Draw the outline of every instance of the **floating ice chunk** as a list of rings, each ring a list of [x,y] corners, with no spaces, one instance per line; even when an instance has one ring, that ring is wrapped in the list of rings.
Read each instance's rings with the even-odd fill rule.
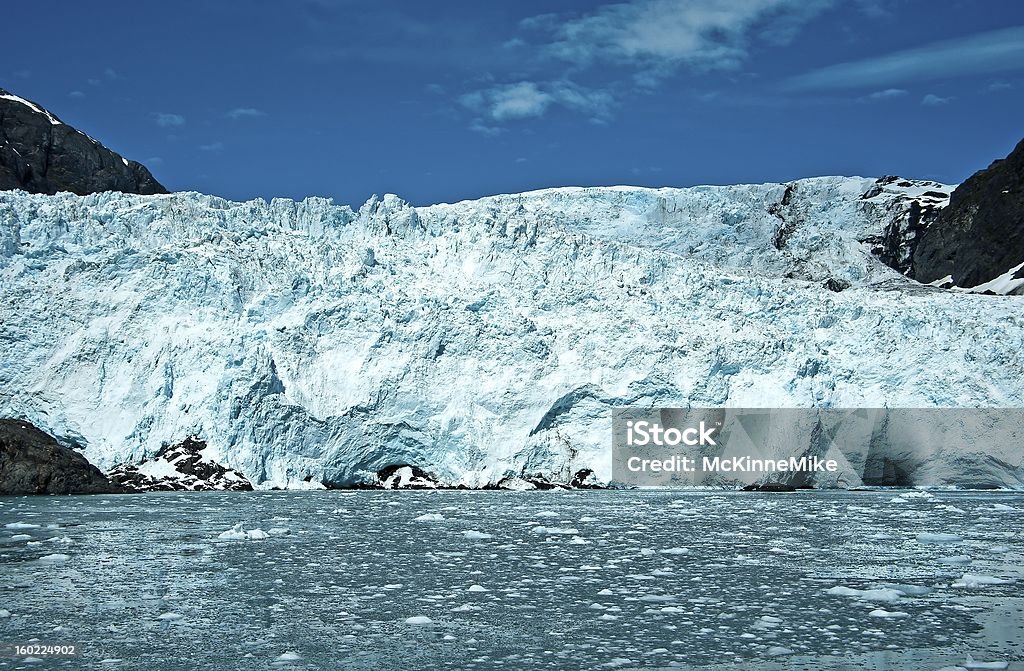
[[[433,621],[429,617],[425,616],[413,616],[406,619],[405,622],[407,624],[420,626],[421,625],[429,625],[433,623]]]
[[[898,601],[903,594],[901,591],[893,589],[875,589],[861,590],[850,588],[843,586],[836,586],[825,591],[828,595],[854,597],[869,601],[890,602]]]
[[[1012,579],[1002,579],[997,577],[967,574],[963,574],[962,578],[952,584],[953,587],[974,589],[992,585],[1002,585],[1014,582]]]
[[[11,537],[11,541],[16,541],[29,540],[33,537],[27,534],[16,534]]]
[[[964,540],[962,537],[954,534],[942,533],[921,533],[916,537],[918,542],[926,544],[960,543]]]
[[[474,530],[468,530],[462,532],[465,538],[471,540],[484,540],[493,538],[493,535]]]
[[[536,513],[535,517],[544,518],[558,517],[559,515],[557,513],[550,511],[543,511]]]
[[[28,523],[17,522],[13,523],[9,523],[5,525],[5,528],[10,529],[32,529],[41,527],[37,524]]]
[[[601,590],[596,594],[603,596],[609,596],[614,594],[611,590],[606,588]]]
[[[301,655],[293,651],[287,651],[278,656],[275,661],[278,662],[286,662],[288,663],[293,662],[300,661],[304,658]]]
[[[5,609],[0,609],[0,618],[7,618],[11,617],[11,612]]]
[[[579,529],[571,528],[548,527],[540,526],[533,526],[530,531],[535,534],[560,535],[575,535],[579,533]]]
[[[237,523],[230,529],[219,534],[217,539],[224,540],[260,540],[268,538],[270,535],[260,529],[255,529],[247,531],[243,528],[243,523]]]
[[[785,647],[779,646],[773,646],[768,649],[767,654],[770,656],[780,656],[793,654],[793,650]]]
[[[992,670],[1000,670],[1007,669],[1009,665],[1008,662],[999,661],[995,662],[980,662],[975,660],[971,655],[967,655],[967,659],[964,667],[971,670],[979,670],[983,669]]]
[[[907,612],[899,611],[889,611],[882,609],[876,609],[867,614],[871,617],[882,618],[902,618],[910,616]]]
[[[618,616],[612,615],[605,613],[607,614],[603,614],[597,618],[603,620],[608,621],[613,621],[618,619]]]
[[[886,584],[883,588],[896,590],[906,596],[914,597],[927,595],[931,593],[932,589],[928,587],[922,586],[903,584]]]
[[[1019,512],[1020,510],[1011,506],[1004,504],[994,504],[993,509],[994,511],[1005,512]]]
[[[166,612],[159,615],[157,619],[168,622],[180,621],[184,617],[180,614],[172,612]]]
[[[287,535],[291,533],[289,528],[279,527],[273,527],[268,530],[268,533],[272,536]]]
[[[33,656],[28,656],[20,660],[24,663],[41,663],[45,659]]]
[[[580,536],[572,536],[574,537],[570,540],[570,544],[576,544],[580,545],[591,544],[591,542]]]
[[[778,624],[783,621],[781,618],[773,616],[763,616],[759,618],[760,622],[768,624]]]
[[[938,559],[938,562],[944,564],[966,564],[971,562],[971,558],[966,555],[956,555]]]
[[[488,592],[489,590],[477,584],[472,584],[468,589],[468,591],[473,592]]]
[[[677,547],[665,549],[659,551],[663,554],[670,555],[682,555],[690,553],[687,548]]]
[[[218,538],[222,540],[244,540],[248,537],[246,533],[243,529],[243,523],[237,523],[230,529],[219,534]]]
[[[476,606],[471,604],[463,604],[463,605],[453,608],[451,612],[467,612],[481,610],[480,606]]]
[[[414,521],[421,522],[438,522],[445,521],[446,518],[441,514],[437,513],[427,513],[414,518],[413,522]]]
[[[920,498],[921,499],[930,499],[935,497],[927,491],[919,490],[905,492],[899,495],[901,498],[908,499]]]
[[[66,554],[55,553],[42,556],[37,561],[38,563],[51,565],[63,563],[69,561],[71,557]]]

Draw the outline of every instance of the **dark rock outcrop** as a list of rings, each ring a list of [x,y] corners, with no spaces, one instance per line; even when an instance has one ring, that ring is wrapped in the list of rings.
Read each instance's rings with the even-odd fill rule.
[[[1024,140],[1022,140],[1006,159],[997,160],[986,169],[976,173],[954,190],[949,204],[923,234],[916,249],[913,262],[913,277],[925,284],[951,275],[956,286],[973,287],[999,277],[1024,260]]]
[[[122,488],[110,482],[105,475],[82,455],[69,448],[62,446],[51,436],[27,422],[2,418],[0,422],[0,494],[7,495],[42,494],[95,494],[124,492]]]
[[[0,89],[0,190],[20,189],[33,193],[51,194],[66,190],[80,195],[105,191],[145,194],[167,193],[166,189],[155,179],[146,167],[137,162],[125,159],[88,136],[66,124],[39,105]]]
[[[140,492],[155,491],[250,491],[254,488],[245,476],[206,457],[203,453],[207,446],[206,442],[194,437],[188,437],[182,442],[163,446],[154,457],[139,464],[119,464],[109,471],[109,476],[112,481],[131,491]]]

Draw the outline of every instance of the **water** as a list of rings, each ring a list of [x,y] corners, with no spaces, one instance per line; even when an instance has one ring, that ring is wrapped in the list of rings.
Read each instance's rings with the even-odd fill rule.
[[[79,643],[79,657],[26,663],[23,656],[0,658],[0,668],[125,669],[584,669],[607,668],[935,669],[964,662],[966,655],[1024,670],[1024,497],[997,493],[935,493],[933,497],[897,497],[898,492],[705,493],[703,492],[267,492],[75,497],[0,498],[0,642]],[[903,590],[891,603],[825,593],[835,586]],[[220,540],[218,535],[238,523],[270,534],[265,540]],[[972,587],[952,587],[965,573],[1018,581]],[[919,534],[945,534],[963,537],[922,543]],[[431,624],[407,623],[418,616]]]

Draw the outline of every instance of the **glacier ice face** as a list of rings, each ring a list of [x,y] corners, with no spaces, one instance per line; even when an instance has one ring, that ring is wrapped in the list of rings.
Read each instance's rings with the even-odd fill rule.
[[[921,286],[880,263],[861,240],[899,231],[915,198],[928,188],[859,178],[817,178],[782,184],[656,190],[624,187],[557,189],[415,208],[392,195],[372,199],[357,211],[320,199],[235,202],[193,193],[152,196],[0,193],[0,342],[0,416],[22,418],[72,444],[103,468],[152,456],[164,444],[194,436],[207,442],[209,455],[262,487],[355,482],[390,464],[414,464],[449,483],[481,486],[513,474],[537,474],[563,481],[587,467],[602,481],[610,477],[611,406],[627,404],[677,406],[1019,406],[1024,398],[1024,326],[1017,299],[959,294]],[[1024,475],[1018,446],[986,446],[984,453],[937,449],[929,479],[955,482],[966,467],[975,477],[1018,486]],[[850,287],[838,293],[821,286],[830,279]]]

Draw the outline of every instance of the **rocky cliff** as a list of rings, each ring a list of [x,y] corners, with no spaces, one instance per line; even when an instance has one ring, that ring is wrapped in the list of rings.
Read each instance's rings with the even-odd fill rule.
[[[953,191],[949,205],[942,210],[921,237],[913,258],[913,276],[924,283],[942,280],[959,287],[973,287],[998,293],[1019,293],[1024,291],[1024,170],[1024,140],[1007,157],[976,173]]]
[[[70,448],[59,445],[53,437],[26,422],[15,420],[0,419],[0,495],[37,494],[83,494],[116,493],[123,491],[120,487],[108,481],[104,474],[84,457]]]
[[[64,191],[79,195],[107,191],[143,194],[167,193],[165,189],[141,163],[124,158],[78,130],[64,123],[52,113],[35,103],[0,89],[0,190],[19,189],[33,193],[51,194]]]

